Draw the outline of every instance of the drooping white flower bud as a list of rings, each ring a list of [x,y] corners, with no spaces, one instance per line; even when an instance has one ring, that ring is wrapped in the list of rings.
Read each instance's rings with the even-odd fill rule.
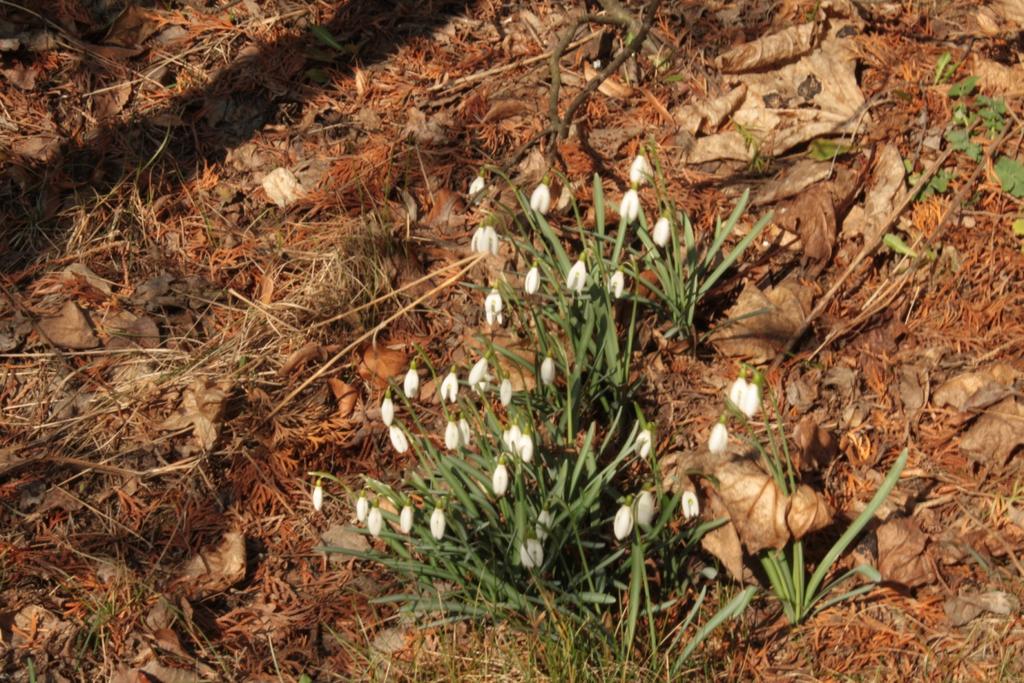
[[[648,529],[653,521],[656,510],[656,502],[652,492],[645,490],[640,493],[635,502],[636,511],[635,514],[636,521],[641,528]]]
[[[516,452],[525,464],[532,461],[534,453],[534,443],[531,435],[527,432],[523,432],[519,437],[514,446]]]
[[[464,417],[459,419],[458,424],[459,435],[460,441],[460,445],[467,448],[472,444],[472,435],[469,423]]]
[[[616,513],[614,520],[613,527],[615,538],[620,541],[626,538],[632,532],[634,521],[632,509],[630,505],[623,504]]]
[[[499,398],[502,406],[507,407],[511,404],[513,395],[513,388],[510,379],[506,378],[501,381],[499,389]]]
[[[471,242],[471,248],[474,252],[484,254],[497,255],[499,248],[499,238],[493,226],[485,225],[477,228],[474,232]]]
[[[620,204],[619,213],[625,220],[628,225],[635,222],[639,216],[641,207],[639,195],[635,189],[631,188],[624,194]]]
[[[700,511],[699,504],[696,494],[691,491],[685,491],[682,496],[681,501],[682,512],[685,519],[688,520],[695,518],[699,515]]]
[[[761,406],[761,390],[760,385],[756,382],[750,382],[746,389],[740,397],[740,401],[737,405],[747,418],[753,418],[757,413]]]
[[[394,405],[389,392],[383,400],[380,408],[382,421],[387,426],[391,427],[394,417]]]
[[[460,434],[458,426],[454,419],[450,419],[447,424],[445,431],[444,438],[445,445],[448,450],[456,450],[460,444]]]
[[[318,478],[312,492],[312,503],[314,510],[318,512],[322,509],[324,492],[321,480]]]
[[[535,526],[536,537],[542,542],[548,538],[553,522],[553,516],[546,508],[539,513]]]
[[[471,369],[468,378],[468,385],[481,393],[486,387],[487,381],[489,378],[487,357],[483,357],[477,361]]]
[[[742,377],[739,377],[731,384],[728,395],[730,402],[738,408],[743,396],[747,389],[748,385],[746,379]]]
[[[625,286],[625,278],[624,274],[621,270],[617,270],[609,277],[608,290],[614,300],[622,297]]]
[[[375,538],[379,536],[383,526],[383,520],[382,513],[379,507],[374,506],[369,512],[367,518],[367,528],[371,535]]]
[[[554,360],[551,356],[547,356],[542,362],[540,372],[542,384],[551,385],[555,382],[556,369]]]
[[[440,507],[436,507],[431,515],[430,524],[431,533],[434,539],[439,541],[443,539],[446,527],[446,520],[444,510]]]
[[[542,566],[544,557],[543,546],[539,540],[535,538],[528,538],[520,547],[519,552],[521,565],[526,569],[532,569]]]
[[[652,238],[655,244],[659,247],[664,247],[669,243],[671,236],[671,226],[667,217],[662,216],[657,221],[653,229]]]
[[[359,523],[365,522],[369,511],[369,503],[367,499],[363,494],[356,500],[356,518]]]
[[[551,196],[550,189],[546,183],[541,182],[534,190],[530,198],[530,207],[542,216],[546,216],[550,208],[551,202]]]
[[[710,453],[717,455],[724,453],[728,445],[728,440],[729,436],[727,427],[723,422],[717,422],[712,429],[708,443],[708,448]]]
[[[483,191],[486,187],[486,181],[482,175],[477,175],[471,183],[468,190],[468,194],[470,199],[474,198],[477,194]]]
[[[495,496],[499,498],[504,496],[507,491],[509,483],[509,473],[507,467],[504,463],[499,462],[494,471],[492,477],[492,488]]]
[[[566,281],[566,286],[568,290],[574,294],[582,293],[586,285],[587,277],[587,270],[586,265],[582,259],[578,259],[567,274]]]
[[[631,184],[640,186],[652,180],[654,175],[654,171],[650,163],[644,155],[640,154],[636,156],[631,164],[629,172],[629,179]]]
[[[441,383],[440,391],[442,399],[448,400],[451,403],[455,403],[457,400],[459,385],[456,373],[454,367]]]
[[[413,526],[415,510],[411,505],[405,505],[401,510],[399,523],[401,532],[407,535],[411,532]]]
[[[403,390],[406,397],[410,399],[414,399],[418,397],[420,383],[420,379],[414,362],[404,377],[403,386]]]
[[[507,448],[512,451],[515,452],[519,440],[522,434],[520,427],[516,424],[512,424],[508,429],[504,430],[502,437],[504,443]]]
[[[401,454],[406,452],[409,448],[409,443],[407,437],[400,427],[393,425],[389,429],[389,435],[391,443],[396,451]]]
[[[527,273],[524,282],[524,292],[529,295],[535,294],[539,290],[541,278],[540,270],[538,266],[534,265]]]
[[[650,454],[653,444],[653,431],[649,428],[643,428],[637,436],[636,441],[636,449],[639,455],[643,458],[647,458]]]
[[[485,317],[488,325],[503,324],[503,301],[500,293],[496,288],[492,288],[486,297],[484,303]]]

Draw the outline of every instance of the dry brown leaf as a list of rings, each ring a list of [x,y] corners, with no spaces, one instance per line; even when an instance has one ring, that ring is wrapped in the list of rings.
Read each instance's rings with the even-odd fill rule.
[[[412,136],[416,143],[425,146],[437,146],[446,143],[448,139],[448,130],[452,123],[451,116],[443,111],[433,115],[428,119],[424,112],[416,108],[410,108],[408,115],[408,120],[401,134],[402,139]]]
[[[763,363],[774,357],[801,326],[810,310],[811,302],[811,289],[792,278],[788,278],[777,286],[765,292],[748,283],[738,298],[736,304],[727,311],[728,320],[720,325],[712,336],[712,342],[724,355],[749,359],[753,363]]]
[[[207,549],[194,556],[181,568],[173,582],[182,588],[190,599],[199,599],[225,590],[245,577],[246,565],[246,553],[244,536],[240,532],[231,531],[225,532],[219,544],[214,548]]]
[[[313,360],[324,360],[326,356],[324,349],[319,343],[311,341],[291,353],[282,366],[277,374],[281,377],[286,377],[295,369],[304,365]]]
[[[94,272],[82,263],[75,263],[66,267],[60,274],[61,281],[67,286],[74,286],[82,282],[106,296],[112,295],[112,290],[109,283]]]
[[[353,413],[358,396],[357,390],[349,384],[339,379],[333,377],[328,379],[328,384],[338,404],[337,418],[345,419]]]
[[[63,305],[59,316],[41,319],[38,324],[39,330],[46,340],[61,348],[77,350],[91,349],[99,346],[100,342],[93,332],[88,317],[74,302],[66,301]]]
[[[819,183],[790,200],[779,205],[775,215],[775,222],[790,232],[799,235],[803,256],[814,265],[808,271],[810,276],[815,276],[827,265],[836,241],[836,218],[833,197],[827,183]]]
[[[261,182],[263,188],[268,198],[272,202],[281,208],[286,208],[304,195],[305,191],[293,173],[288,168],[278,167],[266,175]]]
[[[741,84],[722,96],[709,100],[705,99],[676,108],[671,115],[680,127],[688,131],[692,136],[700,132],[709,133],[716,131],[741,104],[745,98],[747,90],[745,86]]]
[[[701,544],[704,549],[718,559],[736,581],[744,581],[747,573],[743,561],[743,550],[735,526],[729,522],[705,534],[701,539]],[[706,496],[706,507],[709,517],[716,519],[728,516],[728,512],[718,495],[712,491]]]
[[[599,85],[598,91],[603,94],[614,99],[625,100],[631,97],[633,93],[633,89],[629,86],[623,83],[614,75],[611,75]],[[592,66],[589,61],[584,61],[584,78],[589,82],[599,75],[599,71]]]
[[[937,407],[949,406],[960,412],[979,410],[987,407],[1012,393],[1012,386],[1020,374],[1016,369],[1006,363],[998,363],[982,369],[957,375],[943,383],[933,394],[932,403]]]
[[[761,206],[775,203],[781,200],[797,196],[807,188],[828,178],[832,171],[833,163],[804,158],[799,160],[770,181],[764,184],[751,199],[751,206]]]
[[[798,449],[794,458],[794,467],[799,471],[818,471],[828,466],[838,453],[838,445],[831,432],[821,427],[812,415],[805,415],[799,422],[794,430],[793,437]]]
[[[520,97],[501,97],[491,99],[489,108],[487,112],[481,120],[481,123],[499,122],[503,120],[536,112],[536,106],[531,102]]]
[[[991,613],[998,616],[1007,616],[1020,612],[1020,600],[1012,594],[999,591],[991,591],[986,593],[961,595],[947,600],[943,606],[944,611],[951,624],[958,627],[965,625],[985,612]]]
[[[878,569],[884,580],[912,587],[931,583],[934,579],[932,565],[925,553],[928,538],[921,530],[916,520],[907,517],[888,520],[876,530],[878,554]]]
[[[778,487],[771,476],[762,471],[755,462],[747,460],[734,460],[716,466],[713,473],[718,482],[717,492],[741,540],[749,553],[754,554],[766,548],[782,548],[790,538],[786,517],[789,504],[788,498]]]
[[[130,5],[115,21],[108,33],[104,42],[109,45],[131,48],[137,47],[159,29],[161,20],[156,12],[134,5]]]
[[[0,74],[9,82],[13,85],[23,90],[30,91],[34,89],[36,84],[36,79],[39,73],[39,69],[33,65],[27,66],[18,64],[11,68],[0,70]]]
[[[811,532],[824,528],[832,522],[834,513],[822,496],[807,485],[800,485],[791,497],[786,515],[786,522],[794,539],[801,539]]]
[[[844,239],[862,235],[865,242],[873,242],[886,227],[895,206],[902,201],[905,185],[904,179],[905,173],[903,159],[895,145],[886,144],[879,154],[875,165],[871,183],[865,192],[863,206],[858,205],[852,208],[843,222],[842,233]]]
[[[434,203],[431,209],[425,217],[423,222],[427,226],[437,228],[444,228],[453,227],[457,221],[457,217],[464,213],[466,207],[461,195],[447,188],[442,188],[434,193]]]
[[[960,449],[974,461],[994,466],[1004,465],[1011,454],[1016,448],[1024,443],[1024,406],[1011,396],[986,409],[962,438],[960,444]]]
[[[405,351],[378,345],[371,344],[364,349],[361,362],[358,368],[358,373],[365,381],[369,381],[381,388],[388,386],[388,381],[400,374],[404,374],[408,366],[408,356]]]
[[[970,73],[978,77],[982,91],[996,96],[1009,97],[1018,97],[1024,94],[1024,64],[1016,64],[1008,66],[974,54]]]
[[[191,427],[194,436],[204,451],[210,450],[218,439],[225,404],[231,386],[226,383],[216,383],[200,379],[185,390],[181,403],[176,412],[166,418],[159,426],[161,430],[174,431]]]
[[[146,348],[157,348],[160,344],[160,336],[159,329],[155,321],[147,316],[137,316],[127,311],[120,311],[102,320],[103,331],[109,336],[107,347],[113,349],[133,348],[137,347]]]
[[[735,73],[769,67],[805,55],[812,49],[816,33],[817,22],[809,22],[804,24],[790,27],[781,31],[735,47],[720,55],[716,60],[723,73]]]
[[[1012,26],[1019,29],[1024,28],[1024,0],[994,0],[991,6],[996,13],[998,15]]]

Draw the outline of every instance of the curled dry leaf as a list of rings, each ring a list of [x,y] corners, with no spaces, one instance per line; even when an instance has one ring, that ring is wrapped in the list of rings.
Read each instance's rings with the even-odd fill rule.
[[[934,580],[932,565],[925,553],[928,542],[928,538],[921,530],[916,520],[907,517],[890,520],[880,526],[876,532],[878,555],[878,569],[884,580],[901,584],[911,587],[927,584]]]
[[[774,357],[801,326],[810,310],[811,304],[811,289],[791,277],[770,290],[762,291],[752,284],[748,284],[740,294],[735,305],[727,311],[729,319],[718,327],[711,337],[713,343],[724,355],[749,359],[753,363],[763,363]]]
[[[718,57],[717,62],[724,73],[735,73],[761,69],[792,60],[810,52],[813,46],[816,34],[817,22],[809,22],[801,25],[794,26],[733,48]]]
[[[819,183],[780,205],[776,214],[776,223],[790,232],[798,235],[805,260],[811,261],[810,275],[816,275],[827,265],[836,241],[836,214],[832,195],[826,183]]]
[[[353,386],[337,378],[328,378],[328,384],[338,404],[338,410],[337,417],[341,419],[348,418],[353,412],[359,395]]]
[[[262,181],[262,186],[268,198],[280,208],[286,208],[304,195],[305,191],[293,173],[288,168],[278,167],[266,175]]]
[[[311,341],[306,343],[301,347],[290,354],[278,372],[279,377],[286,377],[295,369],[303,366],[313,360],[325,360],[325,353],[323,348],[319,343]]]
[[[47,340],[60,348],[78,350],[90,349],[99,346],[100,342],[92,330],[88,316],[73,302],[66,300],[58,316],[41,319],[38,324],[39,330]]]
[[[791,497],[788,511],[786,515],[786,521],[793,538],[798,540],[810,533],[826,527],[833,520],[833,511],[823,497],[807,485],[800,485]]]
[[[975,462],[982,462],[990,466],[1003,466],[1016,448],[1024,443],[1024,406],[1011,396],[994,405],[987,408],[962,438],[960,444],[961,450]]]
[[[807,414],[800,421],[794,430],[793,437],[798,448],[794,456],[794,467],[798,472],[811,471],[818,471],[828,466],[838,453],[838,444],[830,431],[820,426],[813,416]]]
[[[853,207],[843,222],[842,236],[846,238],[863,235],[865,243],[870,243],[877,239],[886,226],[895,206],[901,201],[905,190],[904,176],[905,170],[903,159],[896,146],[890,143],[884,146],[878,156],[874,169],[871,183],[865,192],[863,206],[858,205]]]
[[[200,379],[185,390],[181,403],[176,412],[169,416],[159,425],[159,429],[172,431],[191,427],[194,436],[204,450],[208,452],[214,445],[219,435],[226,400],[230,390],[230,383],[216,383]]]
[[[199,599],[225,590],[244,578],[246,566],[246,553],[244,536],[240,532],[230,531],[225,532],[217,547],[207,549],[189,559],[178,573],[173,583],[182,588],[190,599]]]
[[[766,548],[782,548],[790,538],[786,518],[789,501],[770,476],[761,470],[756,463],[748,460],[727,461],[715,468],[714,474],[719,483],[717,492],[741,540],[752,555]]]
[[[400,374],[404,374],[408,367],[408,355],[402,350],[371,344],[363,350],[362,361],[358,368],[358,374],[366,381],[370,381],[380,388],[388,387],[388,381]]]
[[[746,576],[749,572],[745,569],[743,561],[743,552],[739,536],[733,523],[726,523],[701,536],[701,545],[705,550],[715,556],[737,581],[744,581]],[[708,516],[716,519],[728,516],[728,511],[719,497],[714,491],[710,491],[706,497],[706,505]]]
[[[973,411],[983,409],[1011,394],[1013,384],[1020,374],[1016,369],[1006,363],[998,363],[979,370],[960,374],[944,382],[933,394],[932,403],[937,407],[948,406],[958,411]]]
[[[1020,600],[1012,594],[1000,591],[989,591],[991,592],[961,595],[947,600],[943,606],[945,614],[953,626],[962,626],[986,612],[999,616],[1007,616],[1020,612]]]

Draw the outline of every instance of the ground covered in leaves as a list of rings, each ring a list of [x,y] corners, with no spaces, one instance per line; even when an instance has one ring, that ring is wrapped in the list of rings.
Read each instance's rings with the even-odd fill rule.
[[[505,252],[471,267],[469,241],[491,200],[468,202],[465,189],[485,164],[501,169],[529,190],[552,168],[564,175],[553,216],[568,216],[570,193],[586,208],[595,171],[610,198],[622,196],[632,156],[645,148],[660,161],[670,194],[704,234],[747,188],[753,199],[744,226],[773,211],[770,227],[704,304],[694,339],[666,339],[656,324],[643,320],[638,354],[668,482],[701,461],[723,392],[743,361],[764,369],[796,447],[797,465],[834,513],[834,532],[862,509],[899,451],[908,446],[911,465],[843,566],[869,561],[883,574],[882,586],[790,629],[767,594],[703,646],[694,678],[1014,680],[1021,676],[1024,521],[1024,327],[1023,4],[1018,0],[935,3],[749,1],[660,3],[648,42],[584,102],[564,140],[550,136],[550,52],[584,9],[582,3],[462,1],[64,0],[52,3],[4,3],[0,11],[0,674],[4,680],[337,680],[401,678],[511,680],[546,676],[513,659],[519,634],[413,628],[367,598],[388,593],[397,579],[357,562],[316,552],[317,546],[367,543],[347,530],[352,504],[342,495],[312,511],[308,470],[330,471],[355,486],[363,473],[393,482],[416,463],[390,450],[378,408],[384,389],[420,347],[441,367],[471,359],[466,343],[482,326],[477,284],[524,269]],[[615,27],[582,22],[560,60],[560,112],[624,43]],[[750,542],[709,545],[707,559],[748,581]],[[452,639],[473,643],[480,656],[467,661]],[[746,520],[727,510],[742,536]]]

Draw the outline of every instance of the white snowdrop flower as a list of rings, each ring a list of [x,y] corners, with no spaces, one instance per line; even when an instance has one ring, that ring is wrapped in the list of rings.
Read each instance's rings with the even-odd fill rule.
[[[499,248],[499,238],[493,226],[485,225],[477,228],[474,232],[471,242],[471,248],[475,253],[497,255]]]
[[[520,547],[519,552],[521,565],[526,569],[533,569],[542,565],[544,557],[543,547],[540,541],[535,538],[528,538]]]
[[[654,175],[654,170],[645,155],[639,154],[634,159],[630,166],[629,175],[630,184],[640,186],[650,181]]]
[[[383,525],[383,518],[380,508],[375,506],[369,511],[366,522],[368,531],[375,538],[379,536]]]
[[[553,517],[551,513],[545,509],[539,513],[535,526],[536,538],[542,542],[547,539],[548,536],[552,527]]]
[[[316,482],[312,492],[312,503],[314,510],[318,512],[322,509],[324,493],[322,482],[318,479]]]
[[[609,277],[608,287],[608,291],[614,299],[618,299],[622,297],[625,286],[625,278],[624,274],[621,270],[617,270]]]
[[[484,303],[485,317],[488,325],[492,325],[496,323],[499,325],[503,325],[503,301],[500,293],[496,288],[492,288],[486,297]]]
[[[535,294],[539,290],[541,278],[540,270],[538,266],[534,265],[527,273],[524,282],[524,290],[527,295]]]
[[[469,422],[464,417],[459,419],[458,424],[460,443],[463,447],[468,447],[471,445],[472,439]]]
[[[460,444],[460,433],[457,423],[453,420],[449,420],[445,429],[444,438],[445,445],[448,450],[456,450]]]
[[[681,504],[683,515],[686,520],[695,519],[700,513],[699,504],[696,494],[692,491],[687,491],[683,493],[681,500]]]
[[[468,191],[469,198],[472,198],[486,188],[486,181],[482,175],[477,175],[470,184]]]
[[[459,386],[457,376],[453,368],[442,382],[440,389],[442,399],[445,399],[454,404],[457,400]]]
[[[501,381],[499,388],[499,398],[502,406],[507,407],[511,404],[513,395],[513,388],[510,379],[506,378]]]
[[[431,515],[430,524],[431,533],[434,539],[439,541],[443,539],[446,527],[446,520],[444,510],[440,507],[436,507]]]
[[[356,500],[356,518],[359,523],[365,522],[369,511],[369,503],[367,499],[363,494]]]
[[[632,223],[637,220],[640,213],[640,200],[636,189],[631,188],[624,194],[620,204],[619,213],[625,220],[627,224]]]
[[[556,369],[554,360],[551,356],[547,356],[542,362],[540,372],[542,384],[549,385],[554,384],[556,373]]]
[[[534,190],[530,198],[530,207],[542,216],[546,216],[550,208],[551,202],[551,196],[550,189],[546,183],[541,182]]]
[[[394,417],[394,405],[389,393],[388,392],[382,402],[380,409],[382,422],[387,426],[391,427]]]
[[[406,505],[401,509],[399,522],[401,533],[408,535],[411,531],[413,526],[415,510],[411,505]]]
[[[650,491],[645,490],[640,493],[635,502],[635,515],[636,521],[642,528],[646,529],[650,527],[656,511],[656,505],[654,496]]]
[[[415,363],[414,363],[407,372],[404,378],[403,385],[403,390],[406,397],[410,399],[415,399],[418,395],[420,383],[419,375],[416,369]]]
[[[495,496],[499,498],[504,496],[507,491],[509,483],[509,474],[507,466],[503,463],[499,462],[494,471],[492,477],[492,488]]]
[[[755,382],[750,382],[746,389],[740,397],[740,400],[737,405],[747,418],[753,418],[757,413],[761,405],[761,387]]]
[[[620,541],[626,538],[632,532],[634,521],[632,509],[630,505],[623,504],[616,513],[614,520],[613,527],[615,538]]]
[[[503,432],[503,441],[508,449],[514,452],[515,451],[519,440],[522,434],[520,427],[514,424]]]
[[[748,383],[745,378],[739,377],[734,381],[730,387],[728,395],[730,402],[734,405],[738,407],[741,402],[742,398],[748,387]]]
[[[669,243],[671,236],[671,226],[667,217],[663,216],[657,220],[653,230],[652,237],[655,244],[659,247],[664,247]]]
[[[582,259],[578,259],[568,272],[566,279],[566,286],[569,291],[575,294],[582,293],[586,285],[587,275],[586,265]]]
[[[649,428],[645,428],[637,435],[636,442],[636,449],[639,455],[643,458],[647,458],[651,451],[653,444],[653,431]]]
[[[519,437],[514,446],[515,451],[525,464],[532,461],[534,453],[534,443],[532,437],[529,433],[524,432]]]
[[[708,443],[708,448],[711,453],[717,455],[725,452],[728,444],[728,440],[729,436],[727,427],[723,422],[717,422],[712,429]]]
[[[487,380],[489,379],[487,357],[483,357],[477,361],[471,369],[468,378],[468,384],[479,392],[482,392],[486,387]]]
[[[389,429],[389,435],[391,443],[398,453],[405,453],[409,448],[409,443],[407,437],[400,427],[393,425]]]

